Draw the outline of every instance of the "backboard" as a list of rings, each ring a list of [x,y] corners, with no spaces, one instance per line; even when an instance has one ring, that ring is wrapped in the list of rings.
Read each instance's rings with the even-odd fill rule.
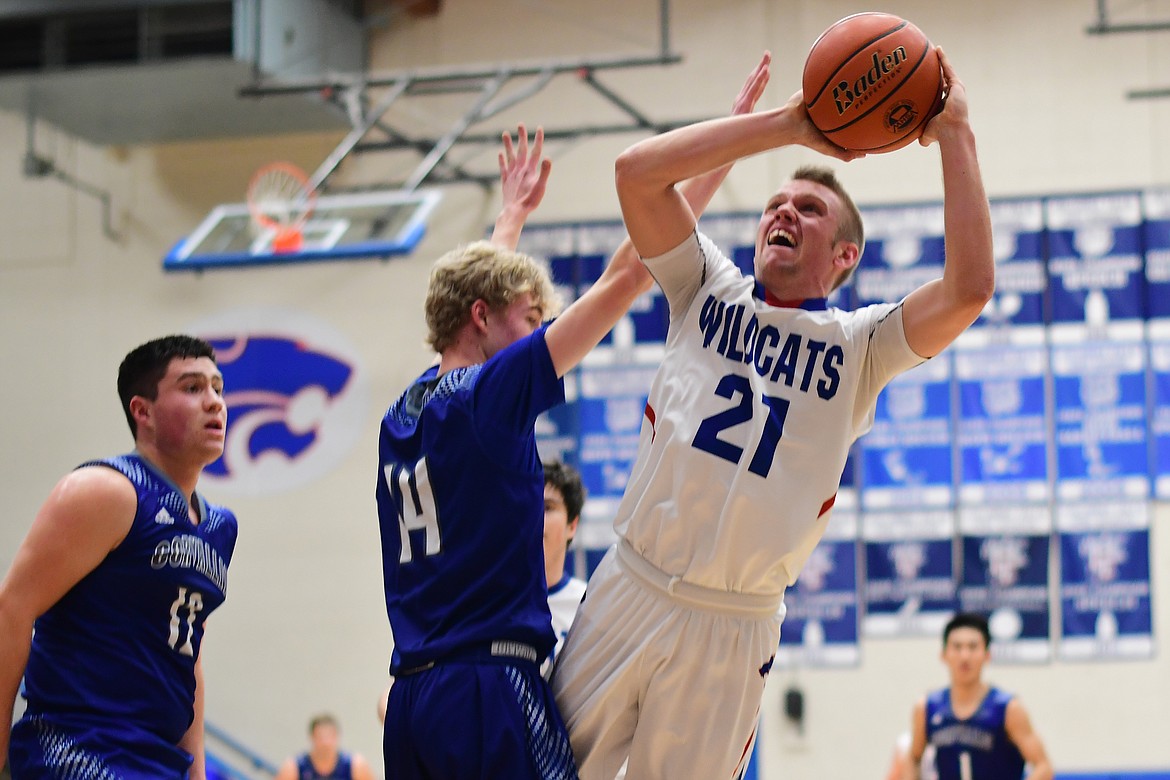
[[[177,243],[163,260],[164,270],[171,271],[360,258],[387,257],[409,253],[424,236],[427,220],[441,198],[439,190],[384,191],[319,196],[313,212],[303,227],[303,244],[294,251],[275,251],[272,245],[277,231],[255,227],[246,203],[224,204],[216,207],[191,234]]]

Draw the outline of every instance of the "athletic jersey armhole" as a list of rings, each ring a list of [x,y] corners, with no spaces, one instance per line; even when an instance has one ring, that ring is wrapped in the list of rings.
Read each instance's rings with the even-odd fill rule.
[[[117,456],[109,458],[92,460],[81,463],[74,470],[91,467],[102,467],[118,473],[128,481],[134,490],[134,513],[123,537],[111,548],[110,552],[118,550],[130,535],[138,524],[141,510],[141,485],[134,477],[134,467],[128,460],[127,456]]]

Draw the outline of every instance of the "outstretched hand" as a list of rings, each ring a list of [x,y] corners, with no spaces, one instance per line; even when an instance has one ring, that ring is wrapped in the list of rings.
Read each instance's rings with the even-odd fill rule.
[[[542,158],[543,146],[543,128],[537,127],[530,154],[527,132],[524,124],[520,124],[517,129],[518,141],[515,147],[510,133],[505,132],[502,136],[504,148],[498,155],[504,209],[513,207],[527,215],[538,207],[545,193],[552,165],[551,160]]]
[[[927,123],[918,142],[923,146],[929,146],[946,134],[949,129],[966,126],[968,122],[968,110],[965,87],[957,75],[953,67],[940,46],[936,48],[942,71],[943,87],[944,93],[942,110]]]
[[[770,79],[770,70],[771,56],[770,52],[765,51],[760,61],[749,75],[740,92],[735,99],[731,113],[734,115],[754,112],[755,107]]]
[[[527,131],[524,124],[519,124],[517,130],[518,142],[514,145],[510,132],[502,133],[503,149],[498,156],[502,189],[502,208],[496,220],[490,243],[512,250],[516,249],[524,225],[528,217],[540,204],[544,196],[552,165],[551,160],[543,159],[543,129],[538,126],[530,151]]]

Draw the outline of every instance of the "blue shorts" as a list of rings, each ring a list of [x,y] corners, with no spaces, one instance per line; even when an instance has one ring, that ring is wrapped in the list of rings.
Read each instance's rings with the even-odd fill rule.
[[[514,659],[494,661],[453,661],[395,679],[388,701],[383,744],[385,779],[393,780],[576,780],[577,773],[566,731],[550,689],[535,663]]]
[[[34,714],[27,711],[13,727],[9,747],[9,764],[13,780],[182,780],[188,778],[191,755],[154,735],[118,723],[96,722],[86,718]]]

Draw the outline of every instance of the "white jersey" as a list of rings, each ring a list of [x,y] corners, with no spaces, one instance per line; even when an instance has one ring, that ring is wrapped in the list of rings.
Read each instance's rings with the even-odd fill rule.
[[[851,443],[872,426],[876,397],[891,378],[923,361],[905,342],[900,304],[880,304],[851,312],[826,308],[821,300],[818,311],[771,304],[755,297],[756,286],[704,235],[696,233],[670,252],[644,261],[669,300],[671,316],[664,361],[657,372],[649,394],[637,460],[615,518],[615,531],[645,560],[668,575],[708,589],[779,597],[792,584],[825,530]]]
[[[557,638],[556,646],[553,651],[553,659],[563,645],[566,636],[572,624],[578,608],[586,589],[586,582],[580,579],[566,575],[560,582],[549,588],[548,603],[552,618],[552,626]]]
[[[556,658],[564,644],[566,637],[573,622],[586,589],[586,582],[566,574],[559,582],[548,589],[548,605],[552,620],[552,627],[556,635],[556,644],[549,656],[541,665],[541,673],[546,679],[550,678]]]

